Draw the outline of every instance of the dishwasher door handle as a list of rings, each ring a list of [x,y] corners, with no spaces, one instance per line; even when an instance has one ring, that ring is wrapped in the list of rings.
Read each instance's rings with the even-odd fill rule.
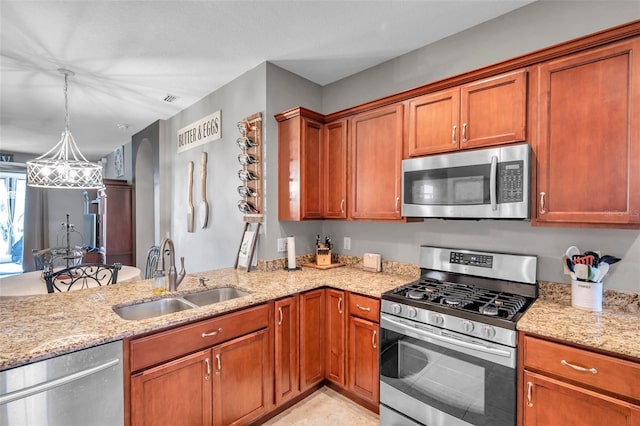
[[[33,395],[44,392],[49,390],[84,378],[116,365],[120,363],[120,359],[114,359],[98,366],[83,370],[45,382],[8,393],[0,396],[0,404],[7,404],[16,400],[26,398]]]

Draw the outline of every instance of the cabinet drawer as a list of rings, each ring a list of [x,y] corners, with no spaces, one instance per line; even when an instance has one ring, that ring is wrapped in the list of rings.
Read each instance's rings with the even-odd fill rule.
[[[355,316],[375,322],[379,322],[379,317],[380,303],[379,299],[373,298],[352,293],[349,293],[349,314]]]
[[[583,384],[640,401],[640,382],[634,378],[640,377],[640,364],[635,363],[596,353],[536,338],[525,336],[524,353],[524,361],[525,369],[533,369],[551,374]]]
[[[269,320],[269,306],[265,304],[239,311],[163,332],[132,340],[130,346],[130,368],[133,372],[189,353],[267,327]]]

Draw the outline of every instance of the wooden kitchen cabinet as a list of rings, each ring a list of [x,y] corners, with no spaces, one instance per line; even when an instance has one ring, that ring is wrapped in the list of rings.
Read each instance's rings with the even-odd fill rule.
[[[344,291],[332,289],[326,289],[325,340],[325,378],[343,388],[346,388],[346,352],[345,348],[346,338],[346,300]]]
[[[380,300],[352,293],[348,293],[348,299],[349,325],[347,350],[348,354],[348,390],[372,405],[377,406],[379,402],[379,352],[378,345]]]
[[[131,373],[129,402],[131,425],[197,424],[216,425],[245,424],[262,416],[273,407],[273,369],[269,325],[269,305],[265,304],[184,326],[129,340],[127,365]]]
[[[324,289],[318,289],[299,294],[300,336],[300,391],[302,392],[320,383],[324,380],[324,314],[325,308]]]
[[[326,124],[324,130],[324,149],[323,153],[324,159],[324,192],[323,217],[327,219],[346,219],[348,215],[348,179],[347,154],[348,140],[348,124],[347,120],[343,119]]]
[[[523,425],[557,426],[572,425],[599,425],[626,426],[640,424],[640,386],[634,378],[640,376],[640,364],[531,336],[521,336],[520,341],[524,354],[521,396],[521,417]]]
[[[349,204],[350,217],[354,219],[378,220],[401,220],[400,206],[401,196],[401,167],[404,133],[404,104],[398,103],[354,115],[349,122],[350,137],[351,195]]]
[[[275,301],[275,323],[274,330],[275,352],[274,362],[275,370],[275,403],[277,407],[299,394],[299,369],[298,346],[298,311],[297,296],[291,296]]]
[[[640,222],[640,119],[638,113],[640,109],[640,58],[640,40],[633,39],[563,57],[540,64],[532,70],[532,99],[536,125],[531,139],[537,162],[537,171],[532,205],[536,206],[533,224],[597,224],[601,226],[637,228]]]
[[[270,400],[271,396],[269,374],[269,357],[268,330],[261,330],[214,347],[212,351],[213,387],[213,424],[221,426],[240,424],[245,424],[265,414],[271,405]]]
[[[186,424],[191,425],[212,425],[212,381],[211,374],[207,367],[211,360],[211,350],[205,350],[184,357],[160,366],[146,370],[136,375],[131,378],[131,425],[157,426]]]
[[[525,140],[526,120],[526,101],[527,75],[525,70],[519,70],[413,98],[408,102],[408,156],[418,156],[484,146],[488,146]]]
[[[324,180],[324,172],[322,160],[323,154],[323,116],[302,107],[298,107],[275,116],[278,123],[278,220],[296,221],[308,219],[321,219],[323,214]]]

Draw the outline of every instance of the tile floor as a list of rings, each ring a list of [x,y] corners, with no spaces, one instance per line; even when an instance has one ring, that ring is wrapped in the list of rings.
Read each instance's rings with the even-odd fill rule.
[[[274,426],[374,426],[379,425],[379,417],[375,414],[351,401],[333,390],[325,386],[306,398],[265,423],[265,425]]]

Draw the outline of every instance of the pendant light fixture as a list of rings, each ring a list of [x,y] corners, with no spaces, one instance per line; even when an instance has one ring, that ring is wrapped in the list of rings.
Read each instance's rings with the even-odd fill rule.
[[[27,162],[27,185],[34,187],[70,189],[95,189],[104,188],[101,165],[89,162],[79,150],[69,129],[68,94],[68,77],[75,74],[67,69],[58,69],[64,76],[65,122],[65,127],[60,140],[52,149],[34,160]]]

